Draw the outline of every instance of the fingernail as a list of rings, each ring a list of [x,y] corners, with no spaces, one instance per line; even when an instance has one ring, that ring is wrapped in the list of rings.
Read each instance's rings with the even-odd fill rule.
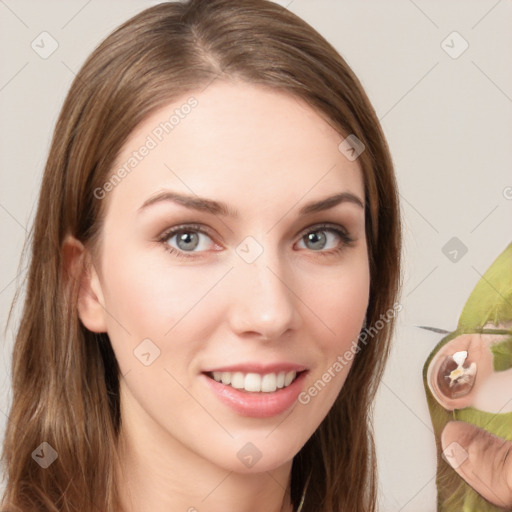
[[[469,364],[467,351],[460,351],[446,357],[439,370],[437,378],[437,383],[440,390],[444,395],[453,399],[465,396],[472,390],[476,377],[477,367],[475,361]]]

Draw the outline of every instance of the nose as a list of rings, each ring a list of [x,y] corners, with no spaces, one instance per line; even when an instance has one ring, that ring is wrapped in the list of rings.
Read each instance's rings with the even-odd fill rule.
[[[231,276],[232,282],[230,291],[231,299],[229,315],[230,328],[240,337],[248,337],[252,336],[265,341],[277,340],[295,330],[303,323],[297,306],[302,302],[297,290],[298,284],[293,278],[291,270],[278,256],[267,248],[254,262],[237,261]]]

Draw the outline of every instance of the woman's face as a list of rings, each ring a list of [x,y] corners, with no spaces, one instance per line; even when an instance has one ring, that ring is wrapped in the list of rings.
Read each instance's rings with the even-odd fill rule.
[[[132,133],[112,170],[118,175],[94,194],[107,203],[101,241],[100,261],[96,261],[98,312],[95,324],[86,309],[80,310],[83,323],[107,331],[121,370],[121,411],[125,435],[159,457],[166,453],[187,454],[234,472],[267,471],[289,462],[320,424],[332,406],[347,376],[369,300],[369,267],[365,232],[363,175],[357,160],[348,159],[338,147],[343,138],[307,104],[281,92],[250,84],[216,81],[205,89],[158,110]]]

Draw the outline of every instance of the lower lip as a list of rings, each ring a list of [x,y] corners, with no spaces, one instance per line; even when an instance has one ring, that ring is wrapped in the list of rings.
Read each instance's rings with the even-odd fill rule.
[[[269,393],[263,392],[250,392],[242,391],[216,381],[204,374],[201,375],[219,399],[240,415],[258,418],[264,418],[276,416],[284,412],[292,406],[296,401],[302,389],[305,376],[307,372],[305,370],[286,388],[279,389],[274,392]]]

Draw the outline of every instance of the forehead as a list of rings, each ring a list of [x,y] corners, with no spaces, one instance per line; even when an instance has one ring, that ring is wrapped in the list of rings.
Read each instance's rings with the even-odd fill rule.
[[[268,207],[273,199],[283,208],[283,200],[295,203],[303,197],[310,199],[345,190],[357,193],[364,199],[362,172],[358,162],[348,160],[338,148],[343,138],[325,119],[304,101],[287,93],[256,84],[216,80],[204,90],[188,94],[154,112],[134,130],[122,149],[112,169],[113,174],[124,167],[123,180],[109,194],[108,200],[114,204],[121,201],[132,208],[140,206],[140,199],[164,188],[210,197],[231,203],[237,198],[241,199],[240,207],[262,207],[262,200]]]

